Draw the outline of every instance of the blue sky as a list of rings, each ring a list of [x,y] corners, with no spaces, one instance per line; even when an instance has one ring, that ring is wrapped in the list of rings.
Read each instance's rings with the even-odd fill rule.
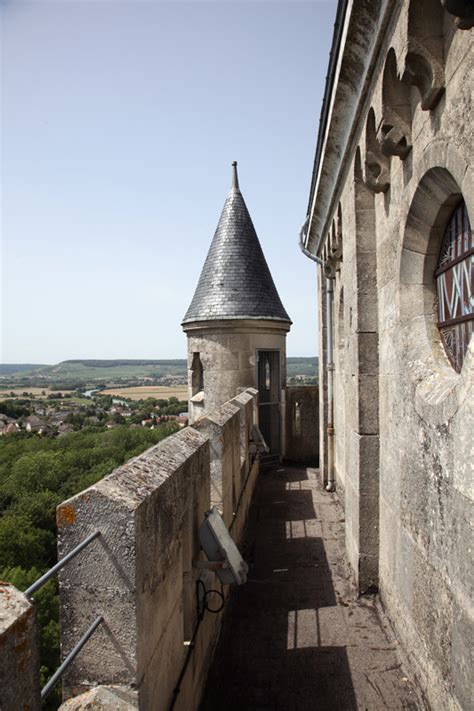
[[[305,218],[318,123],[337,1],[324,2],[226,2],[182,2],[90,0],[0,0],[2,54],[1,58],[2,362],[55,362],[69,358],[185,358],[185,337],[179,324],[189,305],[230,184],[232,160],[238,160],[241,187],[280,295],[294,323],[287,342],[289,356],[316,354],[316,277],[314,264],[300,254],[296,234]]]

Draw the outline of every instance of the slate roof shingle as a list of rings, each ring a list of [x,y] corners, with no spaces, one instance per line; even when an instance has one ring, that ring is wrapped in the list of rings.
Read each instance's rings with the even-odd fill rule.
[[[233,186],[225,202],[215,234],[202,270],[194,296],[183,320],[183,325],[191,322],[224,319],[267,319],[291,322],[278,294],[238,183],[235,162]]]

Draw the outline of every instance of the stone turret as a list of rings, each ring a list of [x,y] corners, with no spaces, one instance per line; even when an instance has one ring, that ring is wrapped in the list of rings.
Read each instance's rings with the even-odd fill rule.
[[[280,299],[239,186],[236,161],[234,162],[232,187],[228,195],[193,298],[182,324],[188,339],[188,350],[190,417],[191,421],[206,413],[215,409],[247,387],[259,387],[261,401],[265,399],[265,386],[272,399],[280,403],[286,380],[286,335],[290,328],[291,321]],[[269,363],[262,365],[261,354],[270,352]],[[270,386],[269,368],[273,369]]]

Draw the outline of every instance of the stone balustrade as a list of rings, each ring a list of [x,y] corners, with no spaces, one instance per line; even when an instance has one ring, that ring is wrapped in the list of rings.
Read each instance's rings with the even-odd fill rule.
[[[250,434],[257,415],[256,390],[249,388],[214,412],[124,464],[102,480],[62,504],[57,509],[59,558],[64,557],[92,532],[100,531],[100,535],[59,572],[61,615],[61,643],[63,659],[96,618],[104,619],[63,677],[64,709],[79,709],[103,697],[116,699],[117,707],[159,710],[173,708],[189,711],[198,707],[220,630],[221,614],[202,613],[203,590],[222,590],[216,574],[193,566],[193,560],[206,559],[199,545],[198,530],[212,504],[218,506],[236,542],[240,542],[258,470],[258,461],[249,446]],[[38,648],[34,606],[20,593],[8,585],[10,597],[18,597],[19,603],[7,609],[0,599],[0,646],[24,651],[6,656],[0,669],[2,688],[10,687],[22,664],[32,684],[21,683],[16,696],[2,698],[3,711],[20,708],[39,709]]]

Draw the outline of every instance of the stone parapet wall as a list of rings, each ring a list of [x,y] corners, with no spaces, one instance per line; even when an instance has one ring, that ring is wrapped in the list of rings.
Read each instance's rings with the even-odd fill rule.
[[[39,654],[39,641],[37,624],[34,606],[23,593],[7,583],[0,582],[0,708],[4,711],[17,711],[21,708],[30,711],[41,711],[40,691]]]
[[[219,591],[207,598],[211,609],[227,599],[229,586],[222,587],[215,572],[195,564],[207,560],[199,542],[199,529],[212,504],[220,510],[235,542],[240,544],[260,464],[250,445],[251,431],[257,420],[257,391],[249,387],[216,411],[121,466],[104,479],[61,504],[57,511],[59,559],[63,558],[95,531],[101,533],[60,571],[61,652],[64,659],[95,620],[103,619],[63,677],[64,709],[84,709],[93,707],[138,708],[147,711],[198,709],[220,631],[222,612],[204,611],[203,596],[206,591]],[[2,711],[41,709],[39,674],[39,644],[34,604],[12,586],[0,583],[0,674]]]
[[[207,511],[214,505],[218,506],[237,543],[242,532],[259,465],[250,454],[247,439],[254,421],[256,391],[249,389],[211,414],[133,459],[93,486],[62,504],[57,511],[60,558],[92,532],[100,529],[101,535],[60,573],[62,654],[66,655],[92,621],[101,614],[104,620],[68,672],[64,682],[64,697],[76,697],[94,686],[115,687],[134,688],[138,709],[168,709],[175,696],[175,708],[190,710],[198,707],[220,628],[221,614],[206,613],[199,621],[196,583],[199,579],[200,590],[222,590],[217,577],[212,571],[194,568],[193,561],[205,558],[198,541],[198,531]],[[191,660],[184,665],[192,641]],[[81,708],[79,696],[73,708]]]

